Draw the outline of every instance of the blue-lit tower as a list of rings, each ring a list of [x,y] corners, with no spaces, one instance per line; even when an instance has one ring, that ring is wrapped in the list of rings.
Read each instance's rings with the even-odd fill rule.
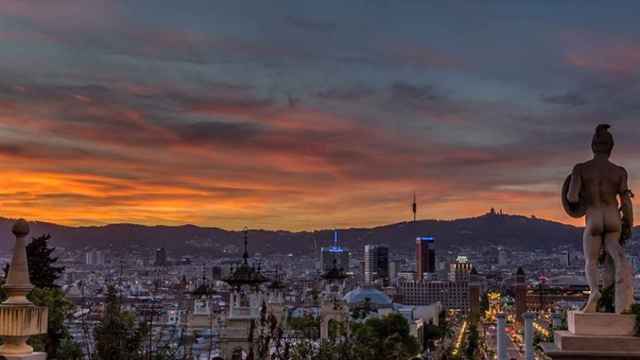
[[[321,273],[325,273],[332,269],[334,265],[334,259],[337,268],[344,272],[348,272],[349,266],[350,255],[349,251],[338,244],[338,232],[334,230],[334,237],[332,245],[328,247],[321,248]]]

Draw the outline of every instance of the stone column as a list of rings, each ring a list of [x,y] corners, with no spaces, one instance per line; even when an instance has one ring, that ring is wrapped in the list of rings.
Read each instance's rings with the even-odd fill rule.
[[[499,313],[496,315],[497,323],[497,330],[496,334],[497,342],[497,360],[507,360],[507,349],[506,326],[506,315],[503,313]]]
[[[562,323],[562,318],[561,314],[556,312],[551,315],[552,321],[552,328],[553,330],[557,330],[561,327]]]
[[[534,350],[533,343],[534,333],[533,322],[536,316],[535,313],[529,312],[523,313],[524,325],[524,334],[525,356],[525,360],[534,360]]]
[[[46,359],[46,353],[34,353],[32,347],[27,344],[29,337],[33,335],[43,334],[47,332],[48,313],[47,308],[34,306],[26,297],[33,287],[30,282],[26,251],[26,237],[29,232],[29,227],[26,221],[20,219],[14,225],[12,231],[16,238],[13,257],[5,286],[9,298],[0,305],[0,335],[4,342],[0,349],[0,355],[8,360],[37,360]]]

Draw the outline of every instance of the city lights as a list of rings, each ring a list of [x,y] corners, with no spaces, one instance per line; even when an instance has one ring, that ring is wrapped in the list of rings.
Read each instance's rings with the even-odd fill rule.
[[[541,325],[537,322],[533,322],[533,326],[535,330],[542,334],[542,335],[546,337],[550,336],[550,332],[548,329]]]
[[[453,349],[452,354],[453,356],[457,356],[459,354],[462,343],[466,329],[467,325],[467,321],[465,320],[462,324],[462,325],[455,343]]]

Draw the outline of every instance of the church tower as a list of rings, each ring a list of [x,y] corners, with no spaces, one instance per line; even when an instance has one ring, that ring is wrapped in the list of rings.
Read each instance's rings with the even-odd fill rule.
[[[273,315],[279,324],[284,324],[287,319],[288,312],[285,304],[284,293],[286,290],[286,286],[280,279],[279,273],[277,269],[276,270],[275,279],[271,282],[267,288],[267,299],[266,303],[267,309],[267,313]]]
[[[244,230],[244,247],[243,260],[224,281],[231,287],[231,291],[229,303],[229,310],[220,334],[220,342],[223,359],[228,360],[240,360],[253,353],[253,340],[255,336],[255,323],[260,317],[260,310],[263,302],[263,298],[260,286],[267,281],[258,268],[249,264],[248,245],[248,231]]]
[[[347,305],[343,299],[344,293],[344,280],[348,277],[342,269],[338,269],[336,262],[334,258],[334,263],[332,268],[321,276],[325,283],[325,287],[322,293],[320,314],[321,330],[320,332],[322,340],[327,339],[333,331],[344,331],[349,332],[349,313]]]

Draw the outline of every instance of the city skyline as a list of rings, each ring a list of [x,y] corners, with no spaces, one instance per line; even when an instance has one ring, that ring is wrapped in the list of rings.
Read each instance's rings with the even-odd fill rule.
[[[626,164],[635,190],[639,171],[636,118],[640,112],[634,101],[640,93],[640,46],[632,2],[614,7],[583,3],[576,15],[575,3],[549,4],[496,2],[480,5],[369,2],[354,4],[289,2],[280,9],[264,4],[186,2],[55,1],[50,2],[0,0],[0,42],[4,61],[0,68],[0,165],[3,169],[0,197],[2,216],[72,225],[127,223],[179,225],[187,223],[231,229],[252,228],[297,230],[382,225],[411,219],[411,193],[417,193],[419,219],[451,219],[482,215],[491,207],[576,225],[583,224],[561,213],[559,189],[574,163],[591,158],[587,141],[598,123],[610,123],[617,142],[612,161]]]

